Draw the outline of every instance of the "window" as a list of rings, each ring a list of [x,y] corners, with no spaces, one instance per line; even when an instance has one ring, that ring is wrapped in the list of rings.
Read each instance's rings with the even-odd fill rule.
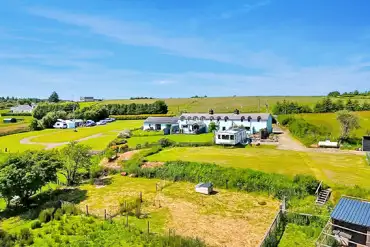
[[[182,128],[188,128],[188,125],[182,125]]]
[[[245,127],[245,128],[248,132],[250,129],[249,125],[248,127]]]
[[[221,135],[218,135],[218,139],[221,139]]]
[[[222,139],[225,140],[229,140],[229,135],[222,135]]]
[[[230,138],[230,140],[234,140],[234,135],[231,135]]]
[[[226,129],[226,127],[222,127],[222,130],[225,131]]]

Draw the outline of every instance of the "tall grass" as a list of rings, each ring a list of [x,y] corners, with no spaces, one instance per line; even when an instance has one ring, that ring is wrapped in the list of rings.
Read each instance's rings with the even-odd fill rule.
[[[213,164],[180,161],[168,162],[161,167],[149,168],[140,169],[138,166],[135,173],[141,176],[149,178],[158,178],[176,181],[186,181],[195,183],[202,182],[212,182],[215,186],[244,190],[250,192],[267,192],[268,194],[281,199],[285,196],[289,198],[294,197],[302,197],[314,194],[319,182],[318,180],[311,176],[302,175],[298,175],[293,179],[283,175],[270,173],[266,173],[249,169],[241,169],[221,167],[217,165]]]

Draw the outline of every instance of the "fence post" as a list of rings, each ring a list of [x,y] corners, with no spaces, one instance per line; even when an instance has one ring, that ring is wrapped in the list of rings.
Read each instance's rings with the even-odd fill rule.
[[[147,225],[147,232],[149,236],[150,233],[150,222],[148,220]]]
[[[107,213],[105,208],[104,210],[104,218],[106,221],[107,217]]]
[[[286,211],[286,198],[284,195],[282,203],[282,212],[285,213]]]
[[[141,204],[143,202],[142,197],[142,193],[141,191],[139,195],[140,200]]]
[[[88,205],[86,205],[86,214],[88,217],[89,214]]]
[[[126,227],[128,227],[128,212],[126,212]]]

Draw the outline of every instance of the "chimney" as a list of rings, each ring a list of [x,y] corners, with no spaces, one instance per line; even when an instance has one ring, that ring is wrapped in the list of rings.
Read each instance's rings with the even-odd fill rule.
[[[212,109],[210,109],[209,112],[210,115],[213,115],[214,114],[214,110]]]

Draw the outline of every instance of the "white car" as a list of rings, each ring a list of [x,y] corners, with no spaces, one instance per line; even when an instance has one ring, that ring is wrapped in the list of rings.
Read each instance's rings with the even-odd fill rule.
[[[98,125],[106,125],[107,122],[104,120],[102,120],[96,123]]]

